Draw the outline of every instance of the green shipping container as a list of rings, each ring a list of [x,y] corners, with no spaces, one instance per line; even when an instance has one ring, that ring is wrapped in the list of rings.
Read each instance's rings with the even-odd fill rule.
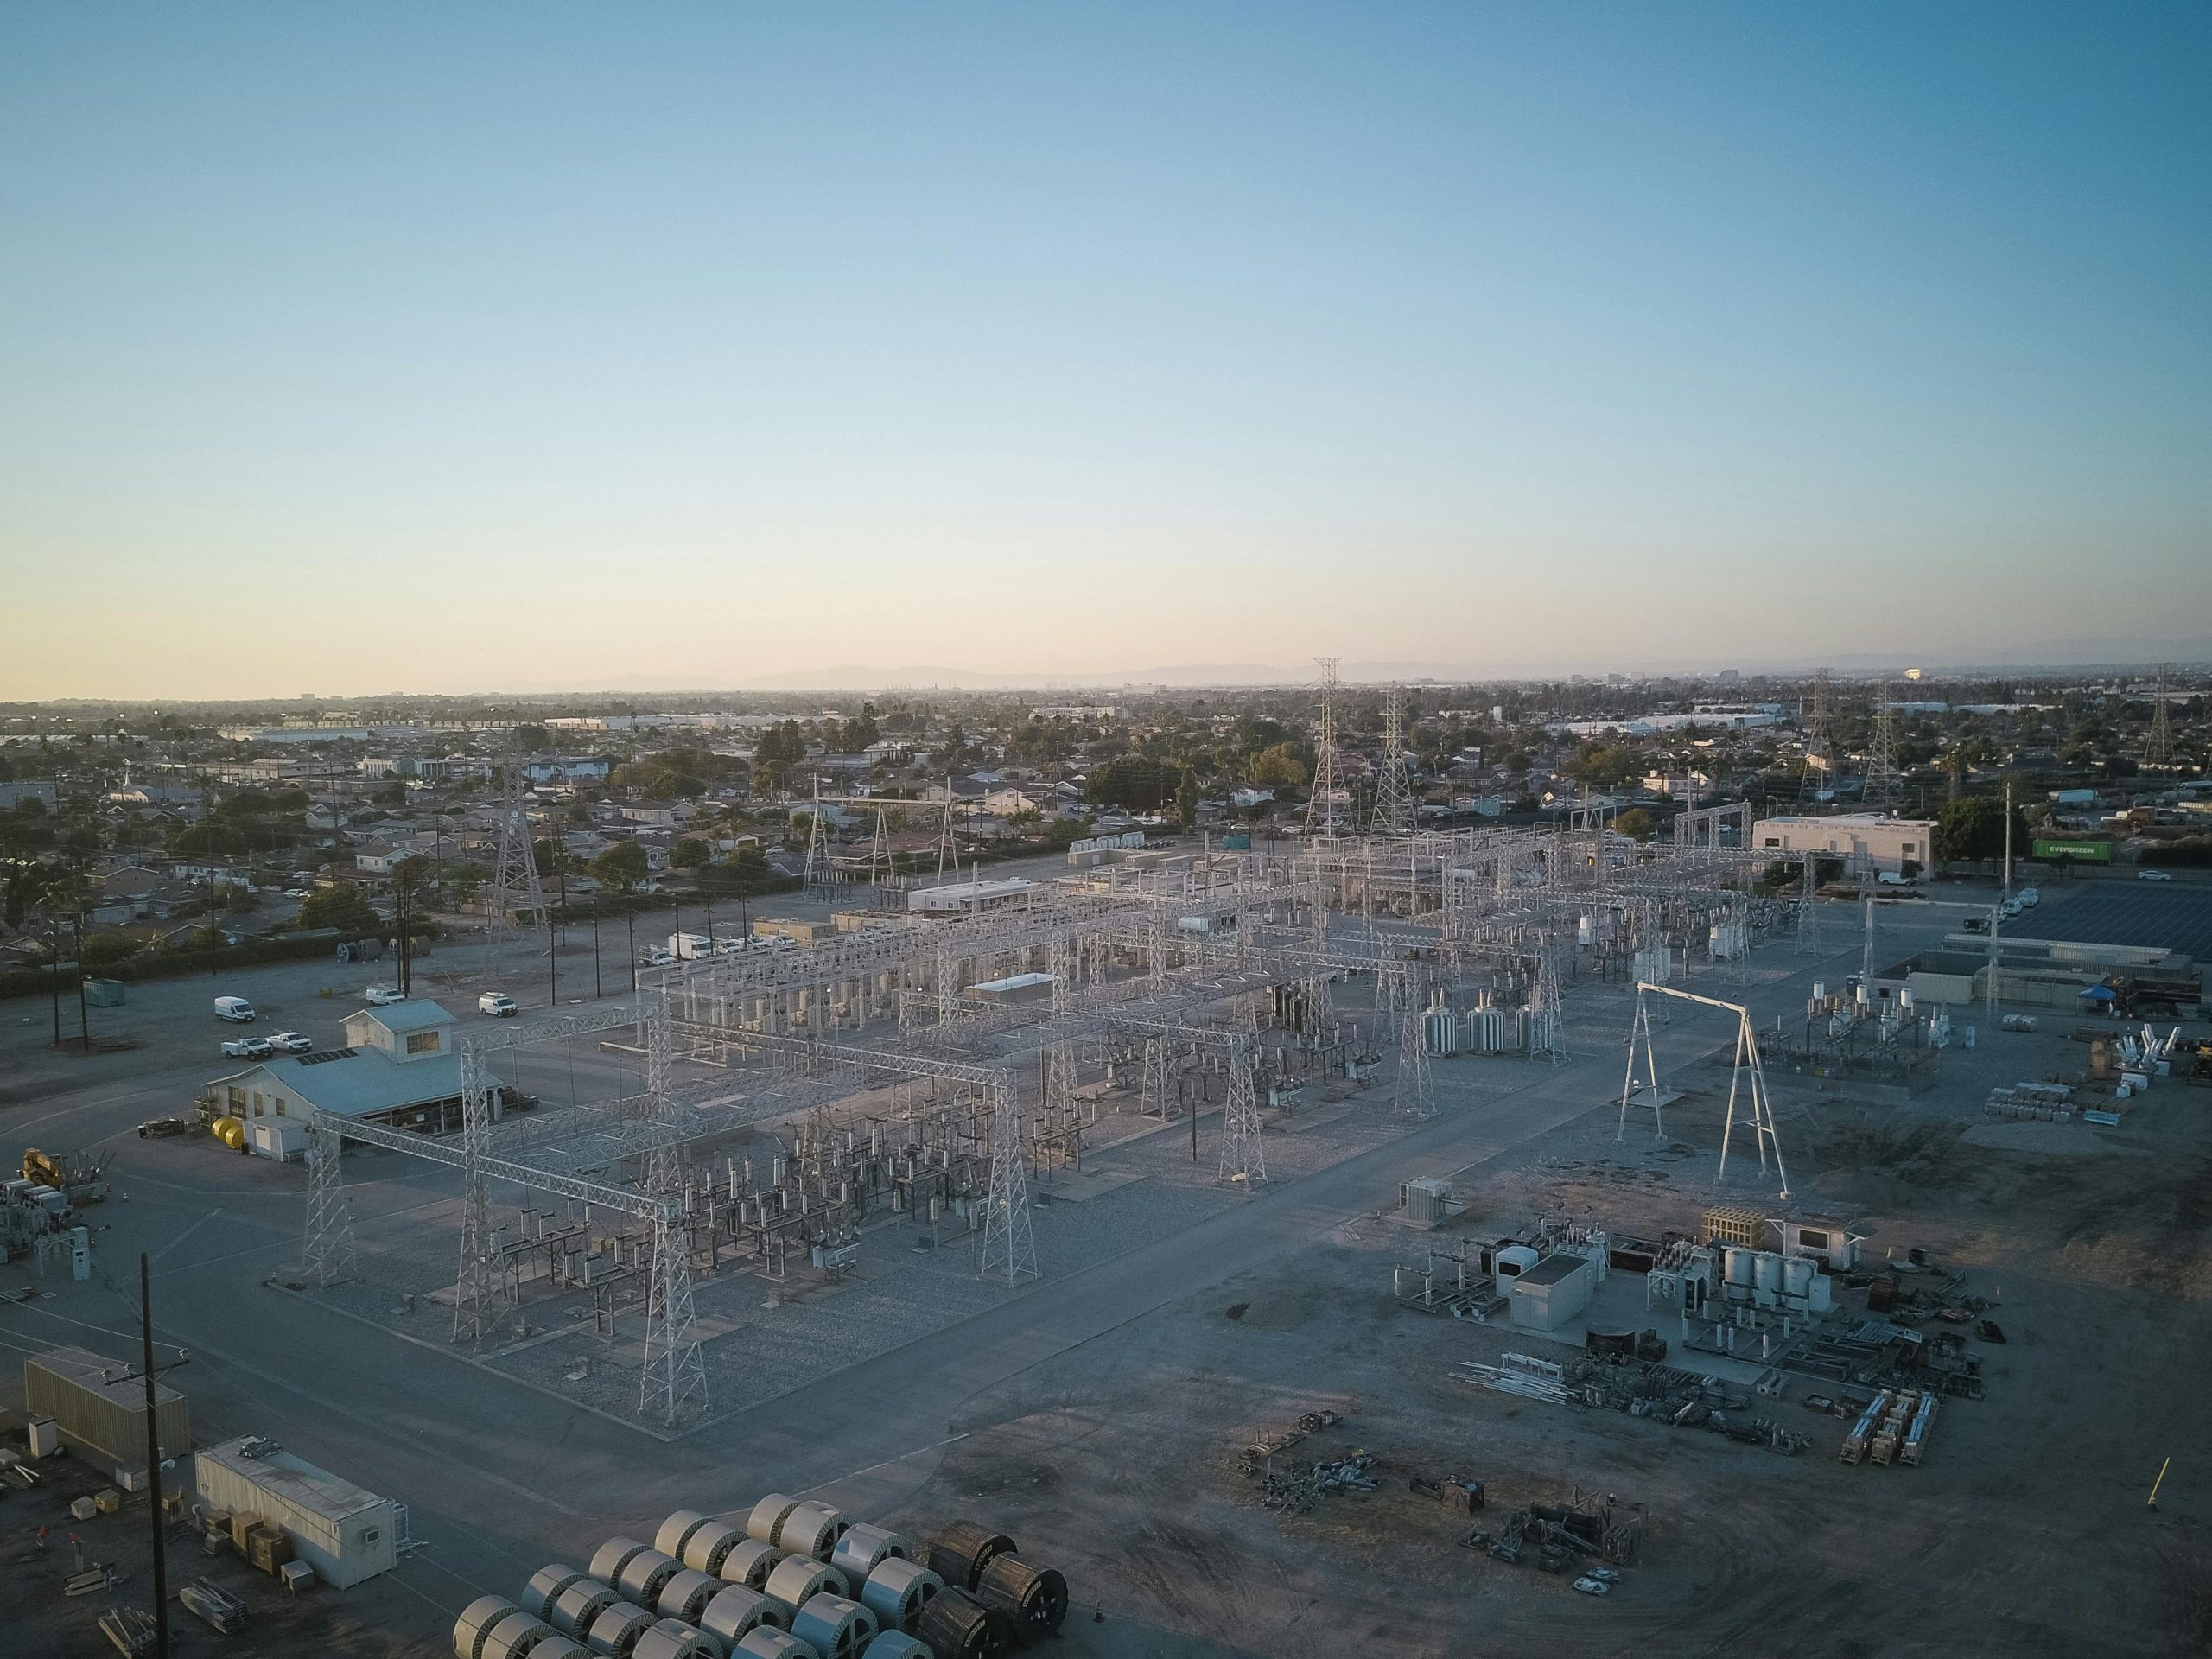
[[[2031,857],[2038,861],[2053,862],[2066,858],[2077,862],[2110,863],[2113,843],[2107,840],[2067,840],[2037,837],[2031,843]]]

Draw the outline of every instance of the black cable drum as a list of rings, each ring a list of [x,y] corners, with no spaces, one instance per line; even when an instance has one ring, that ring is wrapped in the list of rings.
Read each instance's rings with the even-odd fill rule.
[[[949,1588],[931,1599],[924,1608],[914,1633],[940,1659],[1001,1659],[1009,1645],[1011,1628],[1004,1615],[982,1605],[957,1588]]]
[[[970,1522],[953,1522],[938,1533],[929,1544],[927,1565],[950,1588],[974,1592],[984,1568],[996,1557],[1016,1554],[1014,1541],[1006,1535],[992,1532]]]
[[[1001,1613],[1010,1624],[1016,1641],[1026,1645],[1055,1634],[1065,1622],[1069,1603],[1065,1577],[1056,1569],[1035,1567],[1011,1554],[1001,1554],[989,1560],[980,1573],[976,1597],[984,1606]]]

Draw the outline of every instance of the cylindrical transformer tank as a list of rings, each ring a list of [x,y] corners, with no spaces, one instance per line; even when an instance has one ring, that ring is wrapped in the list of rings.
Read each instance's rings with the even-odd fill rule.
[[[949,1587],[926,1605],[914,1634],[930,1647],[937,1659],[1000,1659],[1010,1643],[1010,1628],[1003,1614],[985,1606],[957,1588]]]
[[[1815,1263],[1809,1257],[1797,1256],[1786,1259],[1784,1265],[1784,1287],[1787,1294],[1794,1297],[1802,1298],[1809,1295],[1815,1272]]]
[[[983,1567],[998,1554],[1017,1553],[1013,1540],[1002,1534],[998,1534],[971,1522],[956,1522],[946,1527],[930,1543],[926,1562],[949,1588],[972,1592]]]
[[[616,1588],[637,1605],[650,1607],[655,1605],[661,1587],[683,1568],[672,1556],[649,1548],[632,1555],[622,1567],[615,1581]]]
[[[682,1568],[670,1577],[661,1587],[654,1606],[662,1616],[696,1624],[707,1603],[719,1592],[728,1587],[721,1580],[694,1569]]]
[[[657,1621],[643,1633],[632,1652],[632,1659],[722,1659],[723,1649],[717,1640],[682,1620],[670,1617]]]
[[[912,1560],[894,1557],[880,1562],[860,1591],[860,1600],[874,1613],[882,1626],[912,1633],[927,1601],[945,1587],[940,1575]]]
[[[698,1620],[701,1628],[728,1645],[734,1645],[756,1627],[787,1628],[790,1618],[790,1611],[758,1591],[741,1586],[724,1586],[707,1604]]]
[[[550,1626],[518,1609],[497,1619],[483,1635],[480,1659],[524,1659],[540,1641],[557,1635]]]
[[[591,1577],[612,1586],[620,1584],[622,1570],[633,1557],[651,1547],[641,1541],[624,1535],[607,1539],[594,1553],[588,1569]]]
[[[866,1523],[851,1526],[837,1541],[829,1559],[855,1584],[863,1583],[881,1560],[891,1558],[911,1558],[913,1551],[907,1540],[897,1533]]]
[[[879,1634],[863,1652],[862,1659],[934,1659],[932,1650],[918,1638],[899,1631],[887,1630]]]
[[[798,1506],[798,1500],[779,1493],[772,1493],[758,1501],[748,1515],[746,1524],[747,1536],[766,1544],[776,1545],[778,1529],[785,1518]]]
[[[564,1588],[555,1599],[546,1618],[556,1630],[572,1637],[584,1637],[597,1617],[620,1599],[612,1587],[588,1576]]]
[[[789,1554],[829,1561],[836,1543],[853,1522],[831,1505],[811,1501],[799,1503],[779,1523],[773,1542]]]
[[[1725,1274],[1727,1283],[1748,1287],[1752,1282],[1754,1270],[1751,1251],[1738,1245],[1726,1248],[1724,1260]]]
[[[752,1630],[732,1649],[732,1659],[820,1659],[809,1645],[791,1637],[785,1631],[763,1625]]]
[[[678,1556],[685,1567],[719,1575],[723,1559],[738,1544],[747,1540],[742,1529],[720,1521],[709,1521],[690,1533]]]
[[[657,1531],[653,1541],[655,1548],[679,1560],[683,1559],[687,1541],[694,1533],[708,1523],[707,1517],[700,1512],[690,1510],[679,1510],[667,1517]]]
[[[849,1588],[843,1575],[825,1563],[796,1554],[786,1557],[772,1570],[762,1587],[763,1592],[796,1613],[810,1598],[821,1593],[844,1594]]]
[[[577,1569],[563,1564],[548,1564],[534,1574],[524,1589],[519,1602],[521,1609],[534,1617],[550,1622],[553,1605],[560,1592],[588,1576]]]
[[[1761,1251],[1753,1253],[1755,1281],[1758,1290],[1777,1294],[1782,1287],[1783,1279],[1782,1268],[1783,1258],[1775,1253]]]
[[[598,1614],[586,1633],[586,1642],[594,1653],[613,1659],[628,1659],[643,1634],[655,1622],[652,1615],[645,1609],[631,1603],[618,1601]]]
[[[498,1620],[518,1611],[515,1604],[503,1596],[486,1595],[470,1603],[457,1618],[454,1630],[454,1647],[456,1659],[481,1659],[484,1636]]]
[[[860,1603],[836,1594],[819,1594],[810,1599],[793,1618],[791,1634],[814,1648],[823,1659],[855,1659],[880,1630],[879,1622],[871,1611]]]
[[[784,1554],[771,1545],[749,1536],[738,1541],[728,1550],[715,1573],[727,1582],[743,1584],[756,1590],[762,1587],[773,1567],[784,1559]]]
[[[1014,1555],[1001,1554],[986,1566],[979,1579],[976,1597],[985,1605],[1007,1616],[1018,1643],[1027,1645],[1055,1634],[1065,1620],[1069,1604],[1065,1579],[1057,1569],[1034,1567]]]

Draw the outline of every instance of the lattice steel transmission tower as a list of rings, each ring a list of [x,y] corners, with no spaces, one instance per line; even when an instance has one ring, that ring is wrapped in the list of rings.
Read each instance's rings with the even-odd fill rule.
[[[1077,1071],[1074,1043],[1064,1041],[1052,1044],[1046,1051],[1044,1084],[1044,1104],[1046,1113],[1072,1115],[1077,1106]]]
[[[1145,1038],[1140,1096],[1140,1116],[1157,1115],[1165,1119],[1179,1116],[1179,1095],[1172,1095],[1166,1039],[1150,1033]]]
[[[310,1190],[303,1256],[304,1271],[318,1287],[346,1281],[357,1275],[351,1208],[343,1181],[340,1135],[318,1116],[310,1130]]]
[[[1816,795],[1820,788],[1833,783],[1835,772],[1832,739],[1829,728],[1828,673],[1823,669],[1815,676],[1813,706],[1805,737],[1805,756],[1800,786],[1800,802]],[[1814,781],[1816,772],[1823,782],[1818,784]]]
[[[992,1118],[990,1156],[990,1190],[981,1254],[981,1276],[986,1279],[1002,1277],[1010,1288],[1022,1278],[1039,1276],[1033,1221],[1027,1190],[1027,1169],[1019,1115],[1009,1081],[1002,1077],[996,1084]]]
[[[2172,742],[2167,692],[2168,665],[2161,664],[2157,669],[2153,708],[2146,751],[2147,763],[2160,767],[2170,766],[2172,760]]]
[[[1817,884],[1817,859],[1808,851],[1803,857],[1801,891],[1796,908],[1794,951],[1797,956],[1808,957],[1820,955]]]
[[[496,810],[495,857],[490,880],[479,892],[487,912],[486,973],[494,980],[509,972],[508,950],[526,930],[544,930],[548,951],[551,949],[550,918],[537,868],[520,756],[512,756],[503,768],[500,797]]]
[[[1401,1040],[1395,1089],[1395,1101],[1402,1116],[1418,1121],[1435,1116],[1437,1109],[1433,1073],[1425,1025],[1432,1011],[1423,987],[1416,976],[1408,987],[1401,1015]]]
[[[1221,1181],[1255,1186],[1267,1182],[1255,1076],[1255,1044],[1250,1031],[1241,1031],[1231,1039],[1228,1052],[1227,1098],[1224,1114],[1219,1173]]]
[[[1346,804],[1336,732],[1336,698],[1339,685],[1339,658],[1317,658],[1320,667],[1320,702],[1315,749],[1315,761],[1307,813],[1308,833],[1330,838],[1342,835],[1347,827]]]
[[[810,893],[829,883],[830,867],[828,841],[823,819],[821,795],[821,778],[817,775],[812,779],[813,791],[810,826],[803,870],[802,890]]]
[[[640,1392],[640,1414],[650,1417],[658,1411],[669,1426],[708,1407],[708,1390],[702,1350],[697,1338],[689,1258],[690,1234],[683,1213],[679,1158],[674,1144],[664,1141],[656,1147],[647,1160],[647,1190],[656,1202],[652,1230],[653,1257],[648,1298]]]
[[[462,1141],[463,1210],[454,1306],[454,1341],[478,1344],[497,1326],[487,1182],[485,1165],[489,1135],[491,1100],[482,1055],[466,1041],[461,1047],[461,1076],[463,1105]]]
[[[1896,724],[1891,696],[1891,682],[1885,677],[1881,683],[1869,743],[1862,790],[1862,804],[1870,806],[1893,804],[1898,787]]]
[[[933,849],[937,856],[938,875],[941,881],[949,872],[957,879],[958,873],[958,849],[955,830],[955,799],[952,785],[952,773],[947,772],[944,786],[944,809]]]
[[[1535,969],[1524,1014],[1525,1052],[1528,1058],[1558,1065],[1567,1058],[1560,1044],[1560,993],[1554,966],[1548,950],[1539,950],[1535,957]]]
[[[1402,837],[1412,835],[1416,826],[1417,808],[1405,761],[1405,694],[1403,687],[1392,686],[1387,698],[1382,766],[1377,775],[1376,796],[1371,826],[1376,835]]]

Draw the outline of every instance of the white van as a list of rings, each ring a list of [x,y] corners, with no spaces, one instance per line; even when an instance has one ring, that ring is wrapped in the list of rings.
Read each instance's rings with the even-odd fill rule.
[[[251,1004],[245,999],[238,996],[219,996],[213,1000],[214,1012],[219,1019],[235,1023],[251,1023],[257,1019],[257,1014]]]

